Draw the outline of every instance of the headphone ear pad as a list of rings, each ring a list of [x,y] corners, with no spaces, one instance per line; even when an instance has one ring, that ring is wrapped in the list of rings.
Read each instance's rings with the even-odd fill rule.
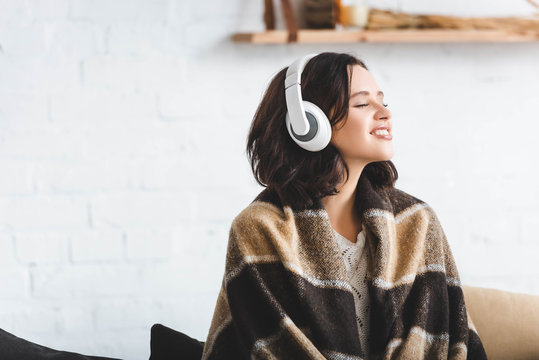
[[[287,128],[292,139],[301,147],[307,150],[315,152],[322,150],[329,144],[331,137],[331,125],[325,113],[316,105],[308,101],[303,101],[303,104],[306,116],[309,123],[316,128],[316,132],[313,136],[306,140],[301,138],[306,136],[299,136],[292,131],[289,114],[287,112],[286,121]]]

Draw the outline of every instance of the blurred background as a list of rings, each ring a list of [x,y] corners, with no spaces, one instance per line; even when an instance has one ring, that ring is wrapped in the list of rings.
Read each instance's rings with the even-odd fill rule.
[[[513,43],[373,43],[257,45],[231,42],[233,32],[264,30],[263,1],[101,0],[0,0],[0,328],[45,346],[82,353],[131,359],[148,359],[151,324],[160,323],[205,341],[223,273],[229,227],[234,217],[262,190],[253,178],[244,150],[251,119],[272,76],[303,54],[326,51],[349,52],[363,60],[376,79],[393,114],[395,155],[393,160],[399,172],[397,187],[429,203],[435,209],[450,243],[463,283],[539,295],[539,236],[535,230],[539,222],[539,195],[537,157],[539,153],[539,42]],[[423,0],[376,1],[376,7],[410,12],[468,16],[525,16],[538,11],[525,1],[455,1],[442,3]]]

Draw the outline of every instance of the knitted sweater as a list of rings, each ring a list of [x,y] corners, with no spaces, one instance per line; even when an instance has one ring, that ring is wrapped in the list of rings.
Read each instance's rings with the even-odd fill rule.
[[[355,307],[355,314],[359,332],[360,344],[364,351],[364,358],[368,360],[369,348],[368,340],[369,332],[369,310],[368,277],[367,269],[368,265],[368,248],[366,245],[365,232],[362,230],[358,233],[355,244],[336,231],[334,232],[342,254],[350,285],[353,291]]]
[[[294,209],[268,188],[234,219],[230,230],[224,275],[203,353],[203,359],[363,359],[364,353],[359,340],[353,293],[328,215],[319,199],[312,205]],[[369,249],[370,359],[487,359],[479,337],[467,312],[457,269],[445,235],[434,211],[427,203],[396,188],[375,188],[363,172],[357,184],[356,201]]]

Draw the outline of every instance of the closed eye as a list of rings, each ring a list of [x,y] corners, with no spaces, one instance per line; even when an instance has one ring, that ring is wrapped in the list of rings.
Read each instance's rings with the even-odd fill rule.
[[[370,105],[368,104],[360,104],[358,105],[353,106],[355,107],[362,107]],[[383,104],[384,107],[388,107],[388,104]]]

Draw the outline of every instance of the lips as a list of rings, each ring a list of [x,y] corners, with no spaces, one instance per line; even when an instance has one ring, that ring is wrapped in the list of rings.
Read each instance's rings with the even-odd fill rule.
[[[380,125],[371,131],[370,134],[380,139],[388,140],[392,140],[393,137],[391,133],[391,129],[389,126],[385,125]],[[388,133],[384,132],[383,134],[377,134],[378,131],[382,131],[380,130],[386,130],[387,132]]]
[[[391,134],[391,127],[390,127],[387,125],[381,125],[377,127],[372,130],[371,130],[370,134],[372,134],[377,130],[381,130],[385,129],[386,130]]]

